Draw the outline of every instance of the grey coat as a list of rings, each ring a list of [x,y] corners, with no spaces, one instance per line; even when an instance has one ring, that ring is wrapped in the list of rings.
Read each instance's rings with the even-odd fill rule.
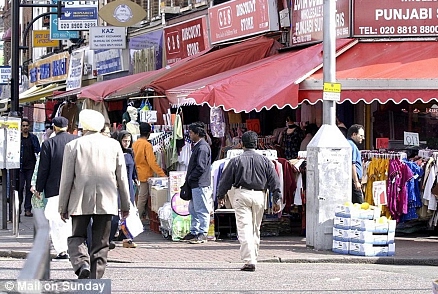
[[[116,140],[106,137],[99,133],[90,132],[82,137],[72,141],[65,146],[59,194],[59,212],[71,215],[106,214],[118,215],[118,196],[120,193],[120,207],[122,211],[129,211],[130,203],[127,174],[124,155],[120,145]]]

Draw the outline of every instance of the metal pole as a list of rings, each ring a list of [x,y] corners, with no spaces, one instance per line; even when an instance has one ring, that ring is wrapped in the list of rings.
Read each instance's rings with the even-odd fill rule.
[[[332,83],[336,82],[336,25],[335,17],[336,9],[336,0],[324,0],[323,13],[323,81],[325,82]],[[336,101],[323,100],[323,124],[335,125],[336,113]]]
[[[18,113],[19,105],[19,43],[19,36],[21,35],[19,31],[19,26],[20,4],[20,0],[11,0],[12,10],[12,22],[11,27],[12,31],[11,42],[11,100],[11,111],[10,116],[19,117]]]

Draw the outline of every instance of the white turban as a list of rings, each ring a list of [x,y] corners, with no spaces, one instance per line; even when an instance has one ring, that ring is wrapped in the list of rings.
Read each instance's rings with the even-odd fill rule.
[[[104,126],[105,122],[104,116],[99,112],[94,110],[87,109],[83,109],[79,114],[79,122],[83,130],[94,131],[98,132],[102,130]]]

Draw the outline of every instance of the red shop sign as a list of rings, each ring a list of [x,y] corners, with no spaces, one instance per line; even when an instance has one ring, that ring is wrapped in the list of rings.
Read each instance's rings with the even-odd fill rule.
[[[354,36],[360,37],[364,36],[368,37],[373,36],[377,37],[408,36],[438,36],[438,1],[430,1],[386,0],[382,1],[354,0],[354,6],[353,29]]]
[[[317,42],[323,40],[323,0],[292,0],[291,27],[290,34],[291,32],[291,44],[294,45]],[[350,37],[350,0],[336,0],[336,38],[343,38]]]
[[[273,0],[234,0],[218,5],[216,5],[208,9],[208,14],[210,25],[210,39],[212,44],[269,31],[275,31],[279,30],[278,12],[277,5],[277,1]]]
[[[258,119],[247,119],[246,121],[246,125],[248,130],[256,132],[258,134],[260,134],[261,130],[260,124],[260,120]]]
[[[167,64],[171,64],[209,48],[208,34],[207,31],[206,16],[192,20],[167,27],[164,30]]]

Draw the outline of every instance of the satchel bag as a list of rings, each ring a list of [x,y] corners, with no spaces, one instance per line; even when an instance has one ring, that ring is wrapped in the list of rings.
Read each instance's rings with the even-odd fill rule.
[[[192,190],[187,183],[186,181],[180,188],[180,198],[183,200],[188,201],[192,199]]]

